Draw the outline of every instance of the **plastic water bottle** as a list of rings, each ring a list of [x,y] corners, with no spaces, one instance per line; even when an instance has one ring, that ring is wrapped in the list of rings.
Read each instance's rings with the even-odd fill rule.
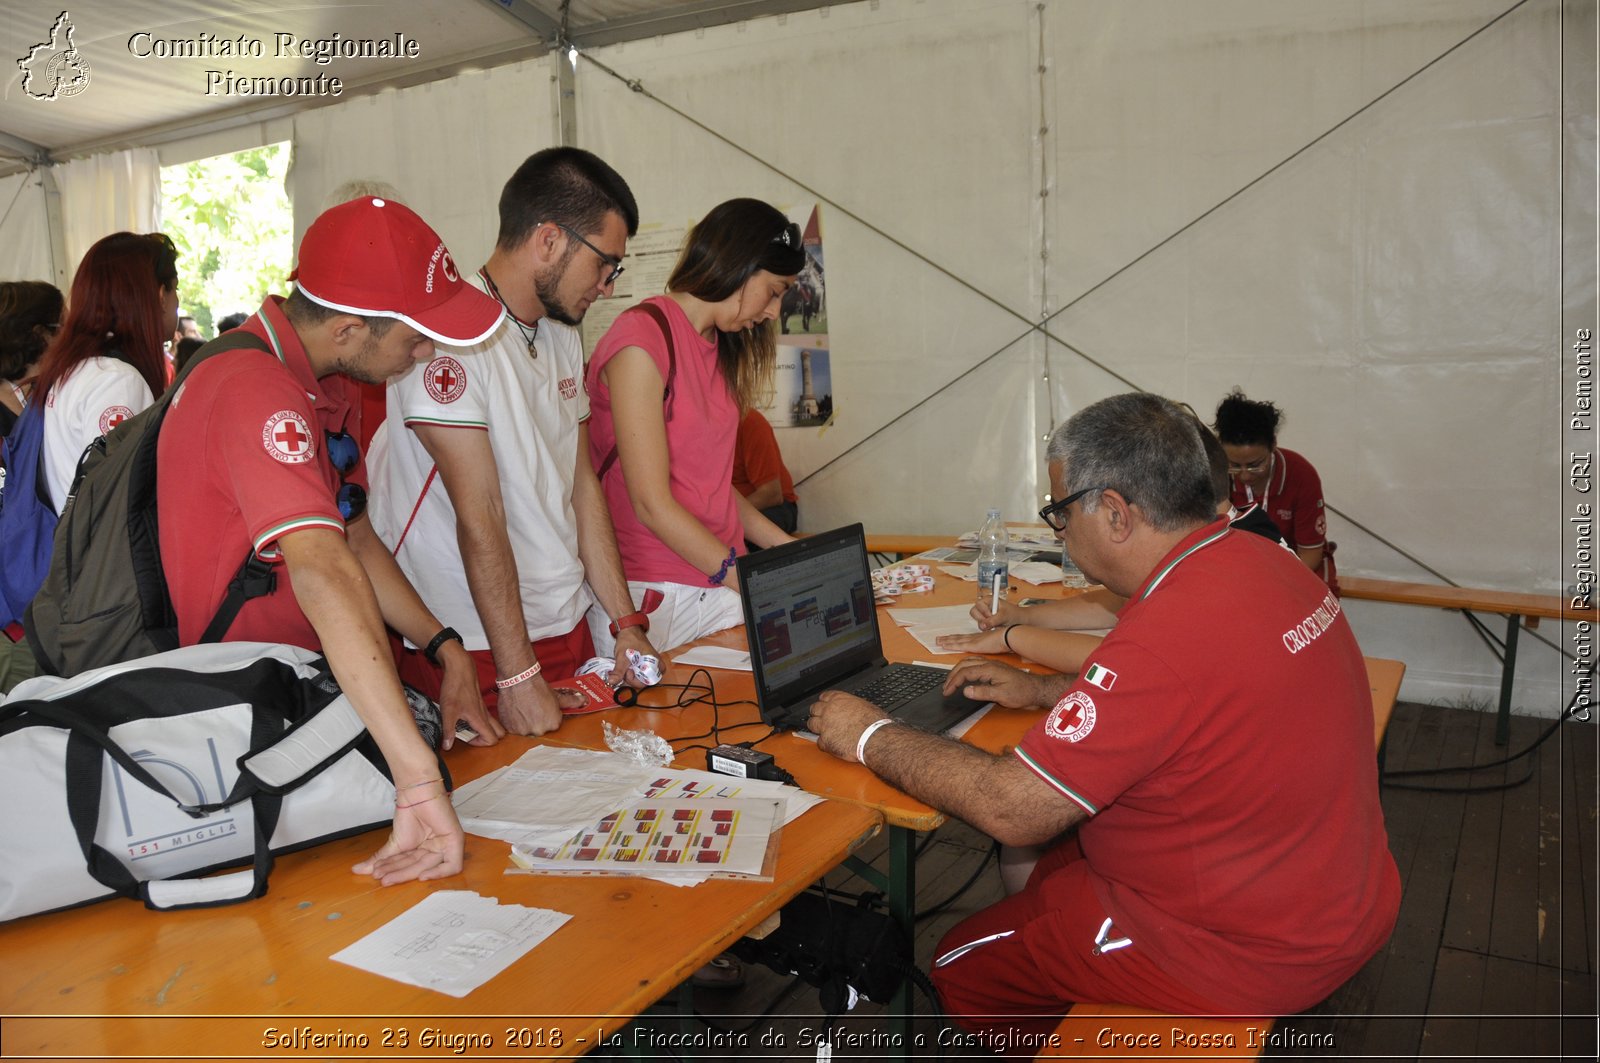
[[[977,600],[989,603],[992,610],[1007,599],[1009,574],[1008,557],[1009,536],[999,509],[989,509],[984,524],[979,534],[977,567],[978,583]]]

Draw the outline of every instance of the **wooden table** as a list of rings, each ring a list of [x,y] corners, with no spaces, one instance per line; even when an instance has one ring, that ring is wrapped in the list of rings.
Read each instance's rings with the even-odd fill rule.
[[[0,925],[0,1032],[6,1057],[180,1057],[455,1055],[450,1043],[468,1047],[461,1057],[579,1055],[617,1031],[877,833],[882,819],[866,804],[828,801],[783,828],[774,882],[715,880],[689,889],[641,879],[505,875],[509,850],[505,842],[468,836],[465,872],[442,882],[380,887],[348,870],[382,843],[376,832],[278,858],[268,896],[240,906],[158,914],[121,899]],[[414,906],[434,889],[472,890],[503,902],[558,910],[574,918],[507,970],[461,1000],[332,962],[329,956]],[[533,741],[512,737],[489,749],[458,749],[447,756],[458,783],[518,757]],[[310,1046],[311,1034],[368,1038],[366,1050]]]

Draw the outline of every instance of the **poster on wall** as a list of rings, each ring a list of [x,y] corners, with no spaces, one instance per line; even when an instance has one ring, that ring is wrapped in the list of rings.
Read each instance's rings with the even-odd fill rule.
[[[815,204],[787,211],[791,219],[800,225],[806,262],[794,285],[785,293],[780,308],[778,348],[772,399],[761,410],[775,429],[828,425],[834,415],[820,206]]]
[[[623,262],[624,272],[618,279],[611,296],[595,301],[585,314],[581,324],[585,352],[592,352],[595,345],[622,312],[649,297],[662,294],[687,236],[688,225],[643,224],[630,242]]]

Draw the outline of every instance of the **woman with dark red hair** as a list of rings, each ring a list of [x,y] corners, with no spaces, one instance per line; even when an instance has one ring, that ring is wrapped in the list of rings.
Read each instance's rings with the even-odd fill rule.
[[[71,289],[65,321],[41,360],[33,397],[44,404],[43,476],[53,505],[59,514],[70,489],[79,458],[90,442],[148,406],[165,390],[167,379],[163,345],[176,329],[178,302],[175,246],[165,235],[118,232],[93,244],[80,263]]]

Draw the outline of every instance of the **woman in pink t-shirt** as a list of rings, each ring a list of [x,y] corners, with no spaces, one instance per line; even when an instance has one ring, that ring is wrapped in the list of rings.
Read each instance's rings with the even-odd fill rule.
[[[791,540],[732,488],[732,470],[739,419],[769,385],[776,354],[776,325],[781,299],[805,263],[799,228],[775,208],[754,199],[734,199],[715,207],[689,234],[686,246],[667,282],[667,292],[621,315],[595,348],[586,377],[592,412],[588,427],[589,454],[600,474],[634,601],[649,617],[651,643],[662,651],[741,622],[734,562],[746,539],[763,547]]]

